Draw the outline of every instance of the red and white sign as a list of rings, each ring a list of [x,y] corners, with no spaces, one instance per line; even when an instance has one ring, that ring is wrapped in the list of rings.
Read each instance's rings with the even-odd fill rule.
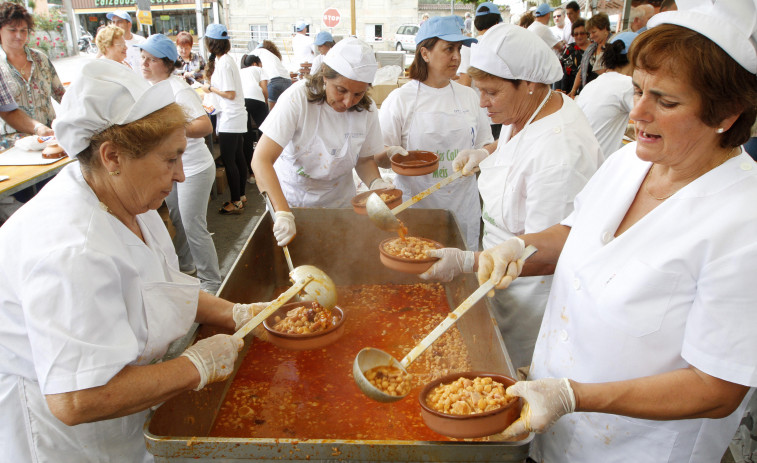
[[[327,27],[332,28],[336,27],[340,23],[341,17],[339,11],[335,8],[329,8],[324,11],[323,16],[323,22]]]

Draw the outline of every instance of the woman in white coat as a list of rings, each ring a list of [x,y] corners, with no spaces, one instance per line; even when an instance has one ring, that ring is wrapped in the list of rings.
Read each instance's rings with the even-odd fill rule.
[[[438,170],[430,174],[415,177],[397,176],[395,182],[406,200],[452,174],[452,162],[462,151],[479,149],[493,142],[489,122],[479,105],[475,91],[454,81],[460,62],[460,50],[463,45],[468,46],[477,40],[463,35],[456,16],[432,17],[423,23],[416,36],[417,49],[409,73],[412,80],[390,94],[382,104],[379,114],[385,146],[402,146],[405,150],[424,150],[436,152],[440,159]],[[470,177],[457,180],[415,205],[414,207],[446,209],[454,213],[464,234],[464,239],[469,249],[478,250],[481,210],[475,178]],[[380,167],[391,167],[387,154],[376,158]]]
[[[0,407],[0,434],[4,461],[115,462],[152,462],[152,457],[146,450],[142,428],[150,408],[179,393],[227,378],[243,342],[223,333],[199,341],[175,359],[159,362],[171,342],[186,334],[193,322],[212,324],[231,331],[249,319],[261,305],[234,304],[201,291],[199,281],[180,272],[171,240],[156,210],[177,182],[184,180],[181,158],[185,147],[185,115],[166,81],[153,86],[112,60],[96,60],[86,63],[64,97],[53,127],[59,142],[77,162],[68,165],[0,228]]]
[[[608,70],[585,86],[582,92],[576,97],[575,101],[587,117],[596,137],[600,144],[605,159],[613,153],[622,147],[622,142],[629,120],[629,114],[633,106],[633,86],[631,76],[633,69],[627,57],[628,50],[637,34],[632,32],[622,32],[609,41],[602,56],[603,66]]]
[[[630,115],[636,122],[637,142],[628,145],[610,156],[576,199],[574,212],[564,221],[541,232],[523,235],[481,254],[478,280],[498,279],[507,271],[503,286],[519,273],[531,274],[541,266],[557,265],[552,290],[534,355],[529,381],[517,383],[506,392],[526,398],[529,406],[505,434],[511,437],[530,431],[540,432],[530,449],[534,460],[556,462],[604,462],[611,461],[704,463],[720,461],[740,423],[746,403],[757,385],[756,286],[757,262],[757,165],[739,146],[748,140],[757,109],[757,53],[754,46],[757,13],[753,2],[726,1],[700,4],[700,8],[657,14],[630,49],[636,103]],[[540,249],[525,266],[516,261],[525,241]]]
[[[137,46],[142,49],[142,75],[149,83],[156,84],[163,81],[168,81],[178,104],[183,108],[192,121],[186,125],[187,147],[182,157],[182,161],[185,181],[175,183],[170,195],[166,199],[170,217],[176,231],[174,242],[179,259],[180,270],[191,273],[195,269],[203,290],[215,295],[221,284],[221,277],[216,250],[212,237],[207,228],[207,208],[208,198],[215,179],[216,168],[213,158],[204,141],[204,137],[212,132],[212,125],[196,92],[187,84],[183,78],[172,74],[177,67],[178,52],[174,43],[163,34],[154,34],[143,43]]]
[[[275,210],[274,234],[280,246],[287,245],[297,232],[291,207],[350,207],[350,200],[356,193],[352,175],[353,168],[370,189],[393,187],[391,183],[381,178],[373,155],[384,151],[376,106],[367,93],[377,69],[376,61],[371,47],[355,38],[345,38],[328,52],[318,73],[298,82],[284,92],[277,104],[261,126],[262,136],[254,153],[252,167],[260,190],[268,193]]]
[[[481,170],[477,185],[483,201],[484,232],[483,247],[489,249],[513,236],[541,230],[559,222],[572,211],[573,200],[602,162],[600,148],[585,117],[571,99],[550,90],[550,84],[559,79],[562,69],[558,59],[546,44],[536,36],[519,26],[501,24],[491,28],[471,50],[471,66],[468,72],[481,92],[481,102],[494,122],[503,124],[497,150],[490,155],[485,149],[461,153],[452,167],[470,176],[477,164]],[[551,284],[551,275],[522,278],[507,291],[498,291],[494,299],[495,315],[509,354],[516,368],[529,365]],[[449,280],[459,273],[472,271],[475,264],[475,254],[450,247],[437,252],[443,258],[421,278]]]

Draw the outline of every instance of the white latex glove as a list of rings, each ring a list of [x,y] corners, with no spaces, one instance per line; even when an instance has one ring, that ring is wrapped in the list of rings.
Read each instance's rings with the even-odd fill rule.
[[[260,302],[258,303],[244,304],[238,303],[234,305],[232,311],[233,319],[235,322],[235,332],[242,328],[245,324],[271,304],[270,302]],[[263,340],[267,340],[267,332],[262,324],[252,330],[253,335],[258,338]]]
[[[369,190],[386,189],[394,189],[395,187],[391,180],[387,180],[382,178],[383,177],[378,177],[372,181],[369,187]]]
[[[224,334],[218,334],[200,341],[185,350],[181,355],[188,358],[194,365],[200,374],[200,382],[195,389],[197,391],[201,389],[207,384],[223,380],[231,375],[238,353],[242,348],[244,344],[243,340]]]
[[[562,416],[575,411],[576,404],[574,392],[567,378],[546,378],[532,381],[520,381],[507,388],[506,393],[510,395],[522,397],[525,401],[520,418],[513,423],[502,433],[502,437],[507,440],[513,440],[523,438],[529,432],[543,433]]]
[[[519,238],[513,237],[494,247],[483,251],[479,256],[477,277],[480,285],[491,279],[497,282],[496,289],[505,289],[520,275],[523,266],[523,262],[520,258],[525,250],[525,243]]]
[[[402,156],[406,156],[408,155],[408,151],[402,147],[400,146],[388,146],[384,152],[384,154],[389,158],[390,158],[394,155],[398,154]]]
[[[479,165],[479,163],[489,156],[489,152],[483,148],[479,149],[470,149],[462,150],[458,153],[453,162],[453,170],[456,172],[462,170],[464,176],[474,175],[473,169]]]
[[[282,247],[288,245],[292,240],[296,234],[296,230],[295,221],[293,213],[284,211],[277,211],[275,214],[275,220],[273,230],[274,236],[277,240],[277,244]]]
[[[441,259],[436,262],[425,272],[419,275],[420,279],[447,282],[448,282],[461,273],[472,273],[475,261],[475,255],[473,251],[465,251],[455,248],[443,248],[441,249],[433,249],[426,252],[429,257],[438,257]]]

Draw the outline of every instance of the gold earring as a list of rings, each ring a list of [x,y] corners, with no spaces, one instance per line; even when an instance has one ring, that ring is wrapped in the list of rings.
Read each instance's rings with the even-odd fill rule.
[[[118,170],[114,171],[109,172],[109,175],[112,176],[116,176],[120,175],[120,171]]]

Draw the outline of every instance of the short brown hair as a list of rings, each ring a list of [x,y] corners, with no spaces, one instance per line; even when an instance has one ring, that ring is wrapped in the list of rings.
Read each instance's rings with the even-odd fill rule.
[[[601,30],[610,30],[610,23],[609,16],[605,13],[601,12],[589,18],[586,22],[586,30],[594,28]]]
[[[585,28],[586,26],[585,20],[582,18],[578,18],[571,26],[571,35],[575,34],[575,29],[579,27],[581,27]]]
[[[316,73],[306,77],[307,99],[308,103],[322,103],[326,102],[326,98],[325,79],[333,79],[343,76],[323,62]],[[359,112],[370,109],[372,101],[369,95],[369,91],[367,91],[360,101],[355,105],[346,110],[351,111]],[[372,87],[369,83],[368,90]]]
[[[425,81],[428,77],[428,65],[423,58],[421,54],[421,49],[425,48],[430,51],[440,39],[437,37],[431,37],[420,42],[416,47],[414,59],[409,68],[409,77],[420,82]]]
[[[136,121],[122,125],[113,125],[96,134],[91,138],[89,147],[81,152],[77,157],[84,168],[91,171],[99,166],[100,162],[97,153],[104,142],[109,141],[113,143],[125,152],[131,158],[140,158],[144,156],[161,143],[167,135],[180,128],[185,127],[188,122],[188,117],[182,108],[176,103],[172,103]]]
[[[111,24],[102,28],[97,34],[95,39],[97,47],[99,48],[102,53],[109,48],[113,46],[113,42],[114,40],[124,36],[124,31],[120,28],[116,26]]]
[[[176,39],[176,43],[181,46],[188,45],[191,47],[193,44],[193,38],[191,34],[185,31],[182,31],[177,34]]]
[[[30,31],[34,29],[34,20],[32,16],[22,5],[8,1],[0,4],[0,28],[13,23],[20,21],[26,22],[27,26]]]
[[[670,24],[662,24],[639,35],[634,41],[628,54],[630,62],[635,68],[651,73],[664,72],[687,83],[698,92],[701,102],[700,120],[709,127],[717,127],[725,118],[741,113],[731,128],[721,135],[720,143],[721,147],[736,147],[746,142],[750,137],[750,130],[757,116],[757,80],[754,75],[741,66],[721,48],[706,37],[690,29]]]

